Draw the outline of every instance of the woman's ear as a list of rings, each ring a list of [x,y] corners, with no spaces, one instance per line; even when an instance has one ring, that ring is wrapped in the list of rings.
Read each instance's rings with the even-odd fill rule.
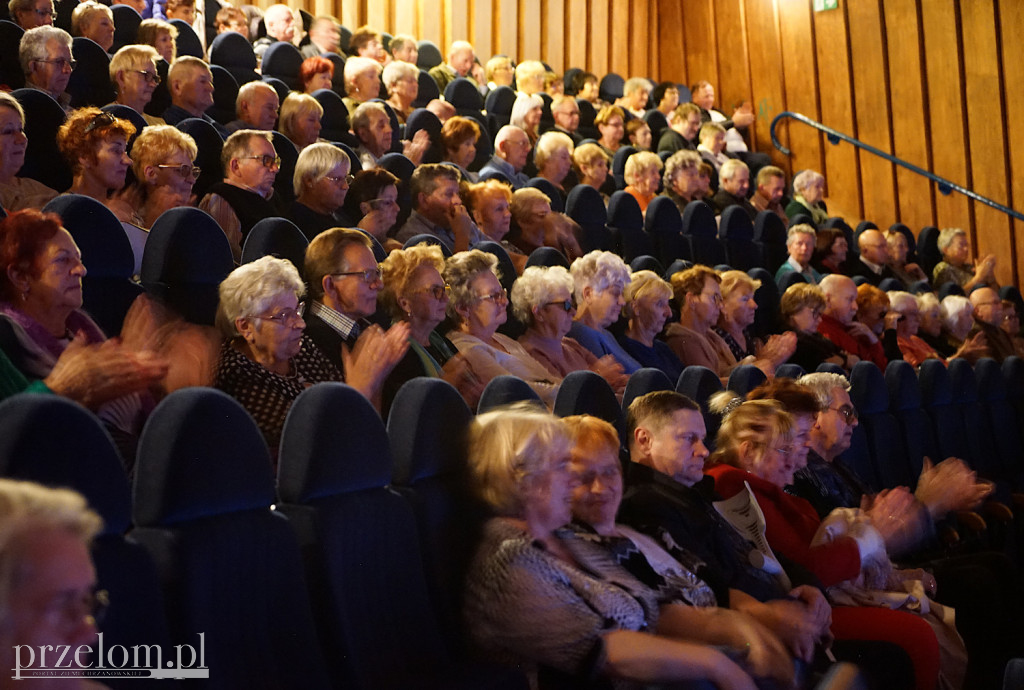
[[[411,300],[406,297],[397,297],[397,304],[403,313],[410,314],[411,310]]]
[[[584,287],[581,293],[583,303],[588,303],[591,301],[594,292],[593,287],[588,285]]]
[[[373,210],[371,205],[367,202],[359,202],[359,207],[360,211],[364,216],[369,214]]]
[[[253,329],[253,323],[246,317],[237,317],[234,322],[235,327],[240,336],[248,342],[251,340]]]
[[[29,289],[29,277],[27,273],[16,266],[12,265],[7,268],[7,272],[8,278],[20,293],[25,294]]]
[[[748,469],[754,465],[757,459],[755,456],[756,446],[753,441],[747,440],[743,440],[739,445],[737,449],[737,454],[740,465],[745,469]]]

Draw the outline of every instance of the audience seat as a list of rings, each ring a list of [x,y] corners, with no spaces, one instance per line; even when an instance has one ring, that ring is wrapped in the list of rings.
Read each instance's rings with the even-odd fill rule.
[[[323,107],[324,111],[321,121],[322,128],[320,134],[321,138],[328,141],[346,144],[350,147],[359,147],[360,141],[350,132],[349,115],[348,110],[341,97],[334,91],[330,89],[320,89],[312,93],[313,98]]]
[[[1015,409],[1016,415],[1015,427],[1019,430],[1024,440],[1024,359],[1014,356],[1006,358],[1002,364],[1002,371],[1005,382],[1008,399]]]
[[[224,174],[221,165],[221,156],[224,140],[214,126],[204,119],[196,118],[188,118],[175,125],[178,129],[192,137],[197,146],[197,156],[195,162],[201,169],[200,175],[192,187],[197,199],[202,199],[213,185],[223,180]]]
[[[468,78],[460,77],[448,83],[444,92],[444,99],[454,107],[458,115],[479,118],[484,108],[483,98],[474,82]]]
[[[778,280],[778,289],[780,296],[785,293],[788,288],[795,284],[803,283],[807,282],[806,278],[801,274],[795,271],[791,271],[781,275]]]
[[[116,103],[110,103],[100,109],[118,118],[126,120],[132,123],[136,129],[135,133],[129,139],[127,143],[127,151],[130,152],[135,140],[141,132],[148,124],[140,113],[128,106]],[[132,176],[131,171],[128,176]]]
[[[540,190],[549,198],[550,202],[551,210],[557,213],[564,213],[565,207],[565,202],[562,194],[554,184],[545,178],[539,177],[532,177],[526,185]]]
[[[154,558],[162,583],[173,644],[198,644],[197,633],[205,633],[205,661],[211,670],[209,683],[186,687],[249,688],[329,688],[330,684],[316,634],[298,545],[292,526],[274,509],[275,491],[270,454],[257,426],[241,405],[224,393],[210,388],[186,388],[170,394],[154,410],[141,435],[133,504],[134,529],[131,534]]]
[[[338,94],[345,94],[346,90],[344,80],[344,72],[345,58],[335,53],[326,53],[321,55],[330,61],[334,68],[331,87]]]
[[[291,90],[289,86],[285,82],[278,78],[264,74],[261,78],[263,82],[267,83],[277,91],[279,98],[279,102],[283,103],[287,97]]]
[[[597,417],[612,424],[618,432],[620,439],[625,439],[625,422],[621,405],[614,392],[606,380],[598,374],[589,370],[578,370],[570,373],[563,379],[556,396],[553,412],[560,417],[585,414]]]
[[[125,534],[131,523],[131,493],[128,479],[115,446],[97,418],[78,405],[57,395],[21,394],[0,403],[0,475],[8,478],[38,482],[47,486],[71,488],[84,496],[90,507],[103,518],[103,527],[92,543],[92,554],[97,573],[97,586],[110,594],[110,605],[101,623],[105,646],[160,645],[164,659],[173,655],[156,570],[147,552]],[[110,688],[129,688],[140,682],[138,678],[111,678],[103,678]],[[167,681],[143,681],[152,685]]]
[[[936,265],[943,260],[942,255],[938,248],[938,237],[940,233],[939,229],[934,226],[925,226],[920,232],[916,242],[919,264],[929,278],[933,275],[933,272]]]
[[[412,237],[407,240],[403,246],[404,250],[422,243],[439,246],[446,259],[452,255],[451,250],[445,245],[441,241],[437,236],[430,234],[423,233]]]
[[[651,131],[652,141],[656,147],[661,135],[668,126],[667,117],[656,108],[646,111],[643,119],[648,125]]]
[[[426,70],[421,69],[418,78],[418,89],[417,98],[410,104],[415,108],[425,108],[431,101],[440,98],[440,92],[436,81],[429,74]]]
[[[776,378],[787,378],[796,380],[808,373],[798,364],[792,363],[785,363],[776,368]]]
[[[565,255],[555,248],[549,247],[540,247],[531,252],[526,263],[526,267],[537,266],[561,266],[568,269],[570,264]]]
[[[282,80],[290,89],[302,92],[302,85],[299,73],[303,59],[298,49],[289,42],[277,41],[269,46],[264,54],[261,66],[263,75],[272,77]]]
[[[69,79],[66,91],[71,97],[71,107],[78,108],[88,106],[102,107],[114,100],[115,94],[110,77],[109,70],[110,57],[99,45],[90,39],[82,37],[73,38],[72,52],[76,65]]]
[[[612,159],[610,172],[613,177],[618,190],[624,190],[627,185],[624,175],[626,162],[628,158],[638,151],[635,147],[628,145],[623,145],[614,154]]]
[[[718,231],[718,235],[721,243],[724,247],[727,261],[733,268],[743,271],[747,271],[760,265],[753,241],[753,227],[749,217],[742,207],[735,205],[725,209],[721,216]]]
[[[621,406],[624,419],[628,411],[630,404],[637,398],[648,393],[659,391],[672,391],[675,385],[662,370],[654,368],[641,368],[630,376],[623,395]],[[628,446],[630,438],[622,438],[623,445]]]
[[[718,232],[713,209],[705,201],[691,201],[686,207],[682,216],[682,233],[689,237],[692,251],[692,259],[695,263],[713,266],[727,262],[725,251],[717,237]]]
[[[228,241],[220,227],[212,217],[199,209],[179,206],[164,213],[153,223],[143,256],[141,275],[141,283],[151,297],[171,308],[188,322],[204,325],[213,325],[218,301],[218,286],[234,268],[234,262]]]
[[[191,56],[203,59],[205,58],[203,46],[198,36],[191,25],[180,19],[173,19],[168,22],[177,29],[178,35],[175,41],[177,57]]]
[[[288,219],[277,217],[268,217],[256,223],[247,236],[242,249],[241,263],[248,263],[267,255],[270,255],[289,260],[302,276],[304,269],[304,255],[309,242],[297,225]]]
[[[644,217],[639,205],[632,195],[622,190],[618,190],[612,194],[608,206],[608,225],[614,229],[620,240],[622,258],[628,263],[638,256],[647,255],[653,255],[655,250],[651,238],[644,229]]]
[[[444,58],[439,48],[433,41],[427,40],[417,40],[418,55],[416,66],[423,71],[427,71],[434,67],[444,63]]]
[[[749,392],[767,381],[767,377],[762,370],[751,364],[736,366],[730,374],[726,389],[735,393],[745,398]]]
[[[75,194],[68,194],[56,197],[44,207],[43,211],[57,213],[80,249],[87,273],[82,279],[83,308],[111,338],[120,334],[125,316],[136,297],[142,293],[142,289],[133,279],[135,260],[131,244],[120,223],[111,211],[101,203],[89,197]]]
[[[683,259],[677,259],[667,266],[662,277],[667,281],[671,282],[671,277],[676,273],[692,268],[694,264]]]
[[[580,123],[576,133],[583,137],[596,140],[600,138],[600,133],[597,129],[594,123],[597,113],[593,104],[581,98],[575,99],[580,112]]]
[[[226,125],[236,118],[236,102],[239,89],[239,85],[230,72],[225,68],[215,65],[210,65],[214,87],[214,105],[205,113],[221,124]]]
[[[758,265],[766,269],[772,276],[788,258],[788,251],[786,247],[787,230],[781,218],[771,211],[766,210],[758,213],[755,219],[753,227],[753,241],[758,254]]]
[[[56,133],[66,118],[66,113],[54,99],[44,92],[30,88],[23,88],[13,92],[12,96],[18,100],[25,112],[25,134],[28,140],[24,164],[18,174],[23,177],[32,178],[58,191],[64,191],[70,187],[73,179],[72,173],[56,143]]]
[[[1001,363],[993,359],[984,358],[975,363],[975,373],[978,386],[978,403],[982,425],[974,431],[986,441],[985,452],[994,451],[993,470],[997,476],[989,477],[1015,490],[1024,489],[1024,445],[1021,440],[1020,429],[1016,411],[1009,397]]]
[[[423,156],[422,163],[439,163],[444,157],[445,152],[441,142],[441,134],[442,124],[435,114],[425,108],[417,108],[408,117],[405,126],[404,138],[411,141],[416,133],[421,130],[427,131],[431,144]]]
[[[654,256],[648,255],[641,255],[635,257],[629,264],[631,272],[635,273],[642,270],[649,270],[655,273],[660,277],[664,274],[665,270],[661,263]]]
[[[613,250],[615,242],[612,234],[607,225],[607,212],[599,192],[591,186],[580,184],[573,188],[568,195],[566,205],[566,214],[581,226],[580,244],[583,251],[588,252],[596,250]]]
[[[723,390],[721,380],[715,372],[705,367],[694,365],[690,365],[685,367],[676,384],[675,390],[694,401],[700,406],[707,433],[705,443],[709,450],[714,450],[715,440],[720,424],[720,417],[709,410],[708,403],[712,395]]]
[[[682,233],[682,221],[681,216],[673,200],[667,197],[657,196],[649,205],[644,220],[644,228],[653,241],[655,249],[654,255],[663,265],[668,266],[679,259],[690,261],[693,257],[689,238]]]
[[[910,474],[906,465],[907,452],[902,441],[896,419],[889,411],[888,393],[883,373],[874,363],[863,361],[854,365],[850,374],[851,386],[850,396],[859,417],[859,427],[863,428],[868,450],[869,464],[860,466],[847,462],[856,475],[874,488],[880,489],[906,485],[913,487],[916,475],[911,482],[905,481]]]
[[[114,39],[111,49],[111,54],[115,54],[122,47],[137,43],[137,34],[142,18],[135,9],[127,5],[116,4],[111,6],[115,28]]]
[[[150,101],[144,108],[144,113],[157,117],[162,117],[163,113],[171,106],[171,99],[168,87],[168,76],[169,66],[166,61],[161,58],[156,61],[156,70],[161,79],[161,83],[156,86],[154,90]]]
[[[243,36],[236,32],[230,31],[219,34],[210,45],[210,64],[222,67],[232,74],[239,87],[247,83],[260,80],[260,75],[256,72],[257,62],[251,43]]]
[[[281,160],[279,170],[274,182],[275,193],[287,209],[295,199],[293,183],[294,173],[298,158],[298,152],[294,144],[284,135],[275,129],[272,133],[274,149]]]
[[[928,416],[924,410],[918,377],[912,365],[902,360],[895,360],[888,363],[884,375],[889,397],[889,410],[897,420],[906,451],[907,471],[910,482],[907,486],[914,486],[922,470],[924,457],[928,457],[937,462],[945,457],[939,455],[938,445],[931,428]]]
[[[0,20],[0,85],[4,85],[13,90],[23,88],[25,83],[25,76],[18,57],[20,40],[24,33],[23,29],[15,23],[7,20]]]
[[[531,402],[542,405],[539,395],[524,381],[517,377],[509,375],[499,375],[494,378],[485,386],[478,404],[476,412],[480,414],[517,402]]]
[[[599,83],[599,95],[600,99],[608,103],[613,103],[618,99],[623,97],[624,81],[623,77],[613,72],[609,72],[602,77]]]
[[[511,113],[516,97],[515,91],[511,88],[507,86],[498,86],[487,94],[484,105],[484,109],[489,116],[493,120],[495,127],[495,134],[500,127],[510,124]]]
[[[752,268],[747,271],[749,277],[761,283],[754,292],[753,298],[756,305],[754,320],[750,328],[752,335],[763,339],[779,331],[779,314],[780,292],[771,274],[763,268]]]

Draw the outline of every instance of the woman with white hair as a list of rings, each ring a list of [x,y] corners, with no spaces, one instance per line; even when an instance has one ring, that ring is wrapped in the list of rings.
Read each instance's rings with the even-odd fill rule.
[[[643,366],[662,370],[673,382],[677,381],[683,370],[683,364],[669,346],[659,338],[665,324],[672,315],[670,304],[673,292],[670,284],[652,271],[642,270],[632,274],[631,279],[623,294],[625,302],[623,312],[628,319],[627,331],[618,339],[623,348]]]
[[[630,269],[617,254],[605,251],[593,251],[575,260],[569,269],[573,278],[577,313],[569,335],[598,357],[612,355],[628,376],[642,367],[618,342],[608,328],[619,319],[625,302],[623,294],[631,279]]]
[[[378,98],[380,89],[380,77],[383,69],[377,61],[370,58],[356,56],[350,58],[346,61],[343,72],[346,92],[343,102],[347,106],[350,118],[357,107],[362,103]]]
[[[918,302],[914,295],[903,291],[891,291],[887,293],[889,300],[889,309],[901,315],[896,326],[898,345],[905,361],[917,368],[926,359],[937,359],[947,361],[921,338],[917,334],[921,323]],[[984,356],[987,351],[987,347],[984,334],[980,332],[966,339],[950,358],[961,357],[978,358]]]
[[[115,27],[111,8],[95,0],[86,0],[76,6],[72,13],[71,22],[71,36],[79,36],[91,39],[108,53],[113,45]]]
[[[540,135],[539,128],[543,107],[543,102],[539,95],[520,93],[515,100],[511,113],[510,124],[524,130],[529,138],[531,147],[535,146]]]
[[[818,172],[811,170],[805,170],[796,175],[793,181],[794,197],[785,210],[787,217],[791,220],[798,215],[805,215],[810,216],[815,226],[820,226],[827,218],[827,208],[823,200],[825,178]]]
[[[659,156],[655,153],[647,151],[642,151],[632,155],[627,159],[624,170],[624,177],[627,184],[625,191],[635,198],[640,206],[641,212],[645,214],[647,207],[657,194],[661,181],[661,171],[664,166]]]
[[[309,146],[320,141],[321,121],[324,111],[323,107],[312,95],[292,92],[285,99],[281,106],[279,120],[279,131],[295,145],[296,149],[300,152]]]
[[[918,336],[923,340],[942,357],[947,357],[953,354],[956,348],[951,347],[943,335],[943,323],[939,300],[934,292],[925,292],[916,296],[920,318],[920,324],[918,332]]]
[[[456,323],[456,328],[448,333],[448,338],[465,357],[473,372],[484,385],[499,375],[511,375],[523,379],[539,396],[549,408],[553,407],[555,397],[562,377],[553,375],[514,340],[496,330],[507,321],[508,296],[498,280],[496,256],[476,249],[455,254],[447,260],[443,276],[451,289],[448,314]]]
[[[946,228],[940,232],[937,243],[939,249],[944,259],[936,265],[933,271],[933,286],[937,289],[947,282],[955,283],[963,288],[965,294],[969,294],[977,286],[986,286],[998,290],[999,286],[994,276],[996,257],[990,254],[982,258],[974,265],[970,265],[970,249],[966,234],[961,228]]]
[[[562,198],[563,205],[566,199],[567,193],[563,183],[568,175],[572,168],[572,154],[574,147],[572,139],[564,133],[553,131],[549,131],[542,135],[538,140],[534,150],[534,162],[537,168],[537,176],[546,179],[554,185]]]
[[[386,102],[391,106],[400,124],[405,124],[406,120],[413,109],[412,104],[418,96],[418,83],[419,71],[416,66],[399,60],[395,60],[389,63],[383,70],[383,82],[389,96]]]
[[[943,327],[943,334],[948,346],[957,349],[963,344],[974,323],[973,306],[968,298],[960,295],[949,295],[940,302],[940,311]]]
[[[346,153],[331,143],[315,143],[302,150],[298,158],[293,179],[293,186],[296,197],[288,216],[303,232],[309,240],[325,230],[335,227],[353,225],[341,210],[353,178],[349,173],[351,163]]]
[[[109,73],[116,92],[114,103],[128,106],[141,115],[148,125],[166,125],[163,119],[146,113],[145,108],[149,103],[156,88],[162,82],[156,66],[160,56],[156,49],[147,45],[129,45],[123,47],[116,52],[110,62]]]
[[[568,270],[560,266],[545,267],[533,266],[526,269],[513,285],[512,296],[513,313],[526,327],[526,331],[518,340],[528,353],[554,375],[561,378],[576,370],[591,370],[604,378],[620,398],[629,379],[623,373],[622,367],[610,354],[599,358],[567,335],[572,325],[575,308],[572,298],[573,279]]]

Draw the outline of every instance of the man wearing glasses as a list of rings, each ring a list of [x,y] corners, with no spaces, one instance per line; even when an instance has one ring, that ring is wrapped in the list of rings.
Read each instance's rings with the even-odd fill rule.
[[[75,64],[71,54],[72,38],[67,32],[49,25],[43,25],[26,31],[19,46],[19,60],[26,78],[26,87],[42,91],[51,96],[66,112],[70,112],[70,96],[65,91]]]
[[[229,239],[236,238],[238,246],[232,249],[240,251],[240,247],[252,226],[265,218],[285,215],[279,200],[274,194],[274,183],[281,163],[272,142],[272,136],[269,132],[245,129],[237,131],[226,140],[221,155],[221,162],[225,172],[225,180],[212,186],[198,206],[216,219]]]
[[[305,315],[306,327],[305,333],[337,368],[344,373],[346,382],[356,373],[346,369],[345,360],[350,360],[350,368],[360,352],[367,349],[367,339],[374,342],[368,351],[374,358],[371,390],[379,391],[383,383],[408,349],[408,323],[400,322],[386,332],[366,319],[376,312],[377,295],[383,286],[380,270],[372,252],[370,241],[366,234],[356,229],[334,228],[317,235],[309,245],[305,255],[305,279],[309,286],[309,306]],[[361,347],[355,346],[358,339]]]
[[[201,59],[185,55],[175,60],[168,72],[168,89],[170,93],[172,104],[162,115],[167,124],[176,125],[187,118],[198,118],[210,123],[222,138],[227,138],[228,130],[205,113],[214,103],[214,89],[212,73],[207,64]]]
[[[54,7],[51,0],[15,0],[9,4],[10,17],[13,21],[26,31],[42,26],[52,26],[55,15]]]

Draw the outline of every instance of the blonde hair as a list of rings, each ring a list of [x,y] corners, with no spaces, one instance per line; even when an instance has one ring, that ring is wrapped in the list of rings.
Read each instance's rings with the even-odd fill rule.
[[[191,136],[170,125],[146,126],[134,141],[131,152],[132,168],[137,180],[141,183],[145,179],[144,170],[148,165],[156,165],[166,160],[177,151],[182,151],[187,155],[190,161],[194,161],[198,153],[197,145]]]
[[[788,287],[780,300],[780,314],[785,322],[794,315],[806,307],[819,310],[824,310],[826,303],[825,293],[819,286],[806,283],[797,283]]]
[[[445,267],[444,255],[440,246],[424,242],[408,248],[392,251],[384,261],[379,264],[382,275],[383,287],[379,294],[379,299],[386,310],[395,318],[401,318],[404,313],[399,303],[399,299],[405,296],[415,273],[423,266],[430,266],[442,273]]]
[[[94,0],[84,0],[73,9],[71,20],[71,34],[74,36],[81,36],[84,29],[83,24],[87,25],[94,19],[97,14],[103,14],[113,22],[113,16],[111,8]]]
[[[617,455],[620,444],[619,434],[612,424],[595,416],[584,414],[565,417],[562,420],[574,449],[581,451],[582,457],[590,457],[596,452],[602,450],[609,450]]]
[[[315,112],[319,118],[323,118],[324,108],[312,95],[302,93],[292,92],[285,99],[280,108],[278,128],[280,132],[288,139],[294,141],[294,123],[299,118]]]
[[[598,144],[592,143],[585,143],[575,148],[572,154],[573,165],[579,170],[586,165],[591,165],[598,160],[603,158],[608,163],[610,163],[610,158]]]
[[[724,297],[728,296],[732,291],[738,288],[744,288],[753,294],[761,285],[761,281],[753,278],[743,271],[736,270],[724,271],[721,275],[721,291]]]
[[[624,169],[624,178],[627,184],[632,185],[635,183],[638,176],[647,171],[653,169],[660,171],[663,169],[664,165],[657,154],[649,151],[642,151],[632,154],[626,161]]]
[[[708,461],[708,465],[727,464],[758,474],[759,467],[765,456],[765,450],[781,439],[789,440],[793,432],[793,419],[778,400],[767,399],[742,402],[742,398],[732,391],[722,391],[712,395],[709,404],[710,410],[723,416],[716,439],[716,449]],[[744,465],[740,455],[740,446],[745,442],[750,442],[758,448],[749,464]]]
[[[549,157],[558,150],[564,148],[569,152],[571,161],[574,145],[571,137],[561,132],[554,131],[550,131],[541,135],[534,148],[534,163],[538,169],[542,169],[545,165]]]
[[[116,79],[117,73],[123,70],[142,69],[144,65],[151,65],[155,67],[160,56],[156,49],[149,45],[139,44],[125,46],[119,49],[110,60],[109,69],[109,75],[112,82],[116,85]]]
[[[662,296],[669,298],[673,298],[673,290],[671,284],[652,271],[648,270],[643,270],[632,273],[631,281],[624,291],[623,296],[625,303],[623,311],[628,318],[635,318],[636,314],[630,303],[649,295]]]

